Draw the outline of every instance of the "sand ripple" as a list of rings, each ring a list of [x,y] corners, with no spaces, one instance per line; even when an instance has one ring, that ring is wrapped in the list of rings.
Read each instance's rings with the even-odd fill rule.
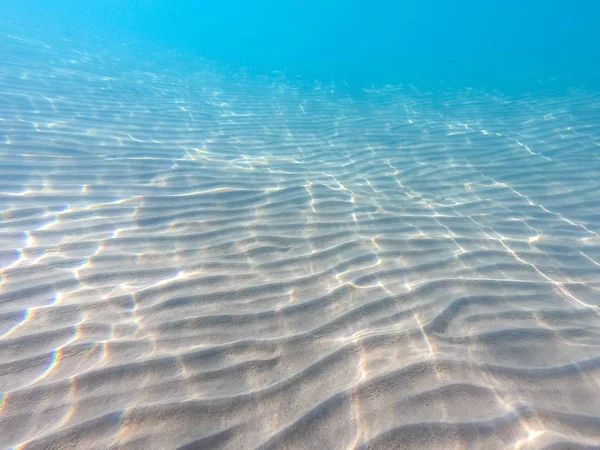
[[[407,86],[354,92],[343,86],[306,86],[277,77],[229,76],[201,64],[193,71],[131,69],[125,58],[70,48],[74,43],[46,46],[2,35],[0,143],[0,445],[24,448],[383,448],[597,448],[600,444],[600,95],[584,90],[542,86],[532,95],[510,95],[492,91],[440,89],[432,93]]]

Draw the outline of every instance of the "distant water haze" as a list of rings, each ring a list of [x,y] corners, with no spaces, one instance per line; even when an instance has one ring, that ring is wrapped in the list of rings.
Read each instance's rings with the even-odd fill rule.
[[[526,1],[509,0],[501,2],[466,0],[446,2],[432,0],[366,1],[324,1],[226,0],[217,2],[146,0],[117,2],[104,0],[94,2],[29,0],[21,1],[9,0],[1,6],[5,20],[37,22],[39,28],[77,37],[87,36],[94,33],[104,37],[108,45],[113,41],[125,42],[135,39],[145,42],[151,51],[146,56],[169,49],[184,50],[214,60],[252,68],[259,71],[281,70],[293,76],[316,77],[328,82],[331,77],[362,85],[410,82],[438,82],[480,85],[503,85],[559,78],[574,82],[589,82],[598,76],[600,45],[600,2],[583,0],[577,2],[532,0]]]

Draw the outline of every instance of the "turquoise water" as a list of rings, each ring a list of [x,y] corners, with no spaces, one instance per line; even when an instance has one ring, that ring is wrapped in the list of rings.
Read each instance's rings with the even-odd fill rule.
[[[147,2],[2,2],[0,14],[0,448],[54,448],[343,448],[599,448],[600,442],[600,100],[598,70],[600,4],[555,2],[334,2]]]
[[[409,1],[364,0],[319,2],[314,0],[282,2],[271,0],[240,1],[228,0],[217,2],[142,0],[123,2],[100,0],[95,2],[26,0],[21,1],[5,0],[2,6],[3,23],[23,27],[26,34],[40,33],[46,38],[71,37],[77,41],[93,40],[105,48],[121,45],[129,46],[134,41],[142,43],[146,50],[130,56],[137,61],[159,58],[170,49],[261,71],[285,71],[291,77],[301,76],[328,81],[333,76],[340,84],[344,78],[360,86],[375,84],[396,84],[420,81],[424,84],[451,83],[481,85],[510,84],[560,78],[571,83],[597,79],[599,72],[600,34],[597,24],[600,19],[600,6],[594,0],[581,0],[574,4],[563,1],[527,1],[508,0],[503,2],[467,0],[444,2],[437,0]]]

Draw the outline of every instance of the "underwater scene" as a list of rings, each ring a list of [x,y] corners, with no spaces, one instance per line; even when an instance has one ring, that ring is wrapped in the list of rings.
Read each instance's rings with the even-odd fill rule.
[[[0,449],[600,449],[600,25],[600,1],[371,1],[173,0],[76,1],[6,0],[0,6]]]

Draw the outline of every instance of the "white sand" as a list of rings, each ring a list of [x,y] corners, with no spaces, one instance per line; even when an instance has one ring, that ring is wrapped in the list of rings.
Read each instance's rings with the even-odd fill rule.
[[[274,79],[231,79],[207,70],[189,77],[118,70],[106,58],[64,53],[63,48],[44,48],[4,37],[0,72],[0,392],[0,447],[45,448],[320,448],[597,448],[600,444],[600,132],[599,95],[583,91],[546,91],[540,97],[518,98],[482,91],[426,92],[407,87],[368,92],[352,97],[336,88],[308,89]]]

